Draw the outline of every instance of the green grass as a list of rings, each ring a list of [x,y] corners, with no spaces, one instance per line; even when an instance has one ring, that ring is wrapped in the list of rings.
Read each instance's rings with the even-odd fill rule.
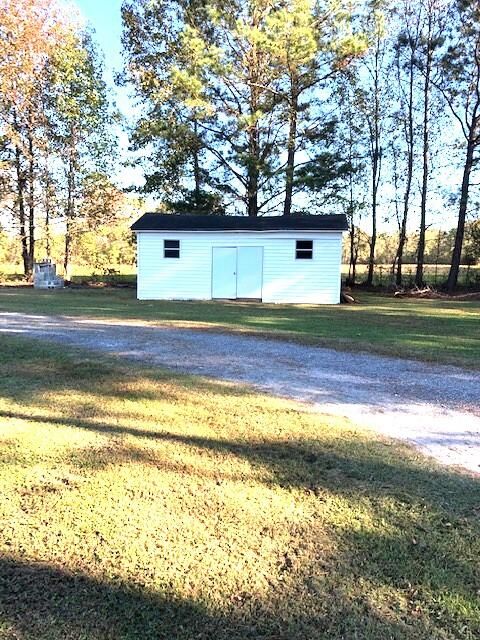
[[[473,640],[480,635],[479,563],[480,551],[480,484],[478,479],[439,467],[403,445],[371,436],[344,420],[317,415],[295,403],[259,395],[237,386],[162,372],[12,336],[0,340],[0,638],[30,640],[248,640],[310,640],[314,638],[374,640]]]
[[[296,340],[304,343],[324,345],[347,350],[359,350],[449,364],[456,364],[480,368],[480,301],[458,301],[401,299],[364,293],[359,294],[361,304],[326,306],[291,305],[275,305],[248,303],[137,301],[133,290],[88,290],[36,291],[30,288],[8,288],[0,289],[0,312],[8,311],[43,314],[56,314],[125,320],[139,320],[151,323],[168,323],[173,325],[240,332]]]

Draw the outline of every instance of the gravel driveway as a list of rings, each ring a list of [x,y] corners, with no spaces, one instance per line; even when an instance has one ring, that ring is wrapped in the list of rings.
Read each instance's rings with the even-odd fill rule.
[[[425,452],[446,464],[459,465],[480,474],[480,373],[455,367],[439,366],[401,359],[364,354],[339,352],[335,350],[243,336],[148,325],[142,323],[87,320],[79,318],[38,316],[12,313],[0,313],[0,332],[16,333],[96,350],[100,350],[185,372],[204,375],[209,377],[253,384],[269,392],[310,403],[314,410],[349,417],[357,424],[369,427],[383,434],[412,442]]]

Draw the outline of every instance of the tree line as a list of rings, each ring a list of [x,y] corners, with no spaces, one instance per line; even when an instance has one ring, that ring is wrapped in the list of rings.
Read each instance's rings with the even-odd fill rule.
[[[474,0],[366,0],[362,2],[298,0],[257,0],[229,2],[186,0],[127,0],[123,5],[123,43],[127,62],[122,81],[134,87],[144,109],[131,134],[134,148],[145,152],[140,160],[146,175],[145,191],[160,194],[167,209],[182,212],[297,215],[345,212],[350,220],[350,263],[354,272],[363,230],[369,230],[368,284],[373,283],[379,224],[392,220],[398,229],[394,269],[396,283],[401,284],[407,231],[413,222],[419,229],[415,255],[417,284],[424,282],[425,234],[446,207],[457,209],[457,226],[450,260],[449,289],[456,287],[468,216],[475,217],[476,195],[472,178],[480,140],[480,5]]]

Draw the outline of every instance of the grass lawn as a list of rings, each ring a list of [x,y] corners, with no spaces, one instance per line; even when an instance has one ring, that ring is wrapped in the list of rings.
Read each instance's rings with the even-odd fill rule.
[[[272,305],[252,303],[137,301],[133,290],[117,289],[77,289],[57,291],[35,291],[30,288],[8,288],[0,289],[0,312],[11,311],[42,314],[58,314],[176,324],[182,326],[238,331],[297,340],[305,343],[325,345],[348,350],[360,350],[480,368],[480,301],[413,300],[359,293],[361,304],[326,306],[292,305]]]
[[[11,640],[312,640],[318,638],[372,640],[473,640],[480,637],[480,483],[478,479],[442,468],[401,445],[354,429],[347,421],[315,415],[301,405],[256,394],[234,385],[176,375],[16,337],[0,337],[0,638]]]

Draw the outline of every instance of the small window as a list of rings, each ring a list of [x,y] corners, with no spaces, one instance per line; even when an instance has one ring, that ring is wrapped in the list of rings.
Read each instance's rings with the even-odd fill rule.
[[[313,241],[309,240],[296,240],[296,259],[313,259]]]
[[[180,258],[180,240],[164,240],[164,258]]]

